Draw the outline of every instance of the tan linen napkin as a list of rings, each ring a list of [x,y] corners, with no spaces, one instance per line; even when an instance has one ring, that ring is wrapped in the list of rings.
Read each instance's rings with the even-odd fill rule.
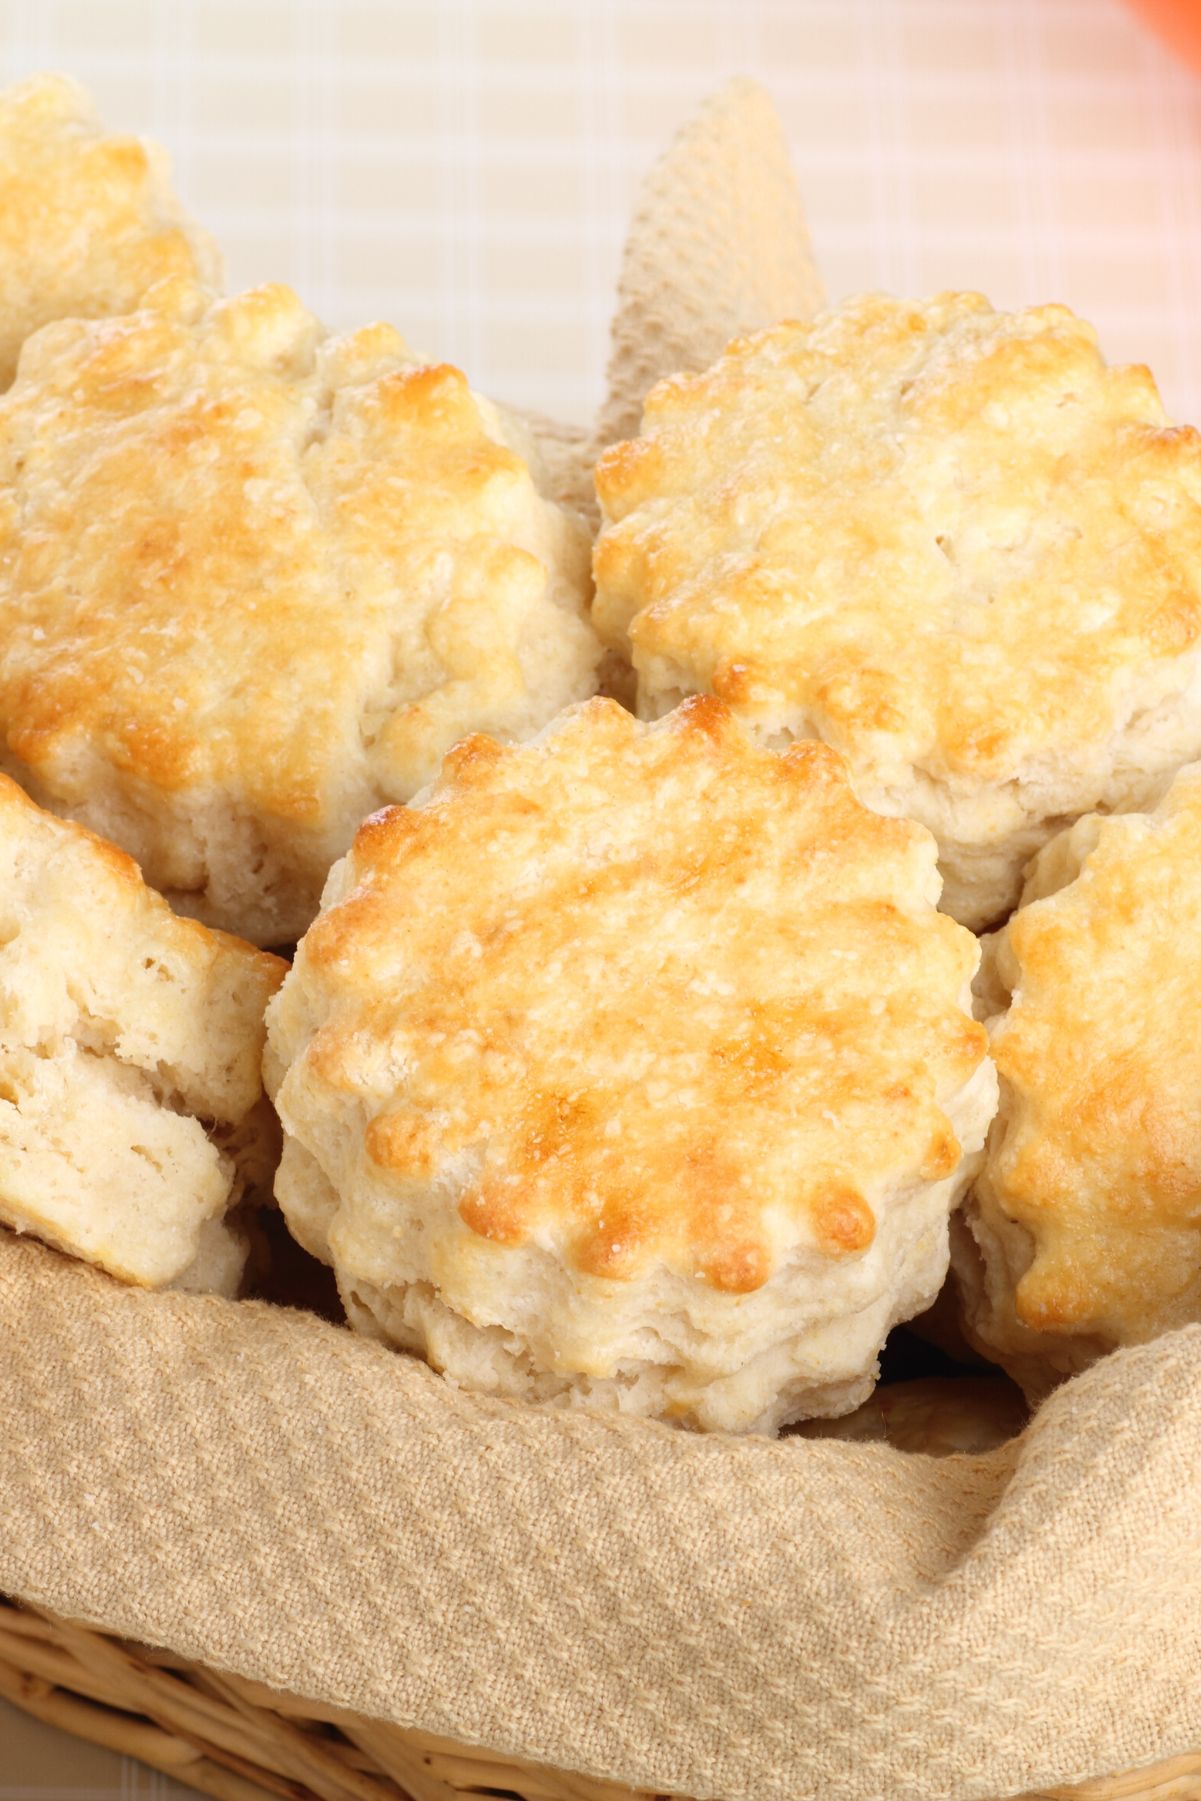
[[[639,429],[643,397],[656,380],[669,374],[702,369],[719,356],[733,336],[789,318],[808,318],[822,307],[824,296],[780,119],[763,88],[747,78],[737,78],[709,100],[685,126],[644,183],[624,251],[607,376],[608,395],[591,430],[527,416],[542,447],[555,494],[594,518],[597,510],[591,471],[602,449]]]
[[[975,1801],[1137,1765],[1201,1746],[1201,1327],[1110,1358],[1051,1397],[1023,1436],[984,1456],[934,1459],[868,1443],[702,1439],[649,1424],[495,1403],[462,1394],[419,1364],[299,1312],[124,1289],[97,1272],[0,1232],[0,1592],[319,1701],[559,1767],[710,1801]],[[605,433],[630,429],[639,386],[672,366],[704,363],[732,328],[812,306],[818,294],[776,124],[760,91],[737,83],[687,130],[649,184],[628,255]],[[582,436],[560,435],[563,480],[583,466]]]
[[[738,78],[721,91],[684,128],[644,185],[624,254],[608,375],[609,395],[599,419],[600,446],[637,432],[644,394],[661,375],[706,367],[735,335],[789,318],[809,318],[825,302],[783,130],[771,100],[755,82]]]
[[[789,1439],[776,1443],[690,1436],[652,1425],[491,1402],[459,1393],[419,1363],[287,1309],[133,1291],[34,1244],[0,1237],[0,1590],[199,1660],[358,1712],[634,1785],[732,1801],[967,1801],[1134,1764],[1200,1744],[1201,1327],[1113,1357],[1051,1398],[1022,1438],[984,1457],[922,1458],[881,1446]]]

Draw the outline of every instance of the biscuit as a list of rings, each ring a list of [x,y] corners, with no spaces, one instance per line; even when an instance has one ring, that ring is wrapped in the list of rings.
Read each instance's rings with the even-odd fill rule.
[[[11,383],[23,341],[47,322],[70,317],[92,318],[126,313],[137,307],[149,288],[164,277],[189,277],[218,287],[222,279],[221,259],[210,238],[185,216],[171,187],[166,156],[157,146],[134,138],[107,136],[86,92],[64,77],[46,74],[0,92],[0,389]]]
[[[247,1243],[231,1212],[249,1192],[268,1192],[279,1142],[276,1124],[262,1091],[263,1012],[287,967],[279,959],[172,914],[164,901],[145,886],[132,859],[78,826],[44,813],[7,779],[0,776],[0,1224],[29,1233],[137,1285],[235,1293]]]
[[[753,747],[726,707],[706,696],[650,727],[604,699],[571,710],[532,744],[508,749],[477,735],[452,750],[440,781],[410,806],[385,809],[362,826],[269,1014],[265,1076],[286,1132],[276,1198],[300,1243],[333,1266],[352,1322],[425,1357],[463,1385],[525,1399],[600,1406],[702,1428],[770,1431],[795,1416],[849,1411],[872,1389],[879,1347],[892,1324],[929,1304],[947,1269],[947,1216],[975,1167],[996,1096],[983,1030],[968,1014],[977,945],[937,908],[936,846],[921,827],[872,815],[856,801],[840,756],[812,741],[778,752]]]
[[[923,305],[867,296],[804,325],[786,324],[734,343],[707,373],[664,381],[647,398],[642,436],[606,451],[596,473],[605,522],[597,545],[595,621],[606,643],[633,658],[641,714],[653,718],[689,692],[712,692],[731,704],[766,743],[820,736],[847,755],[861,799],[878,811],[920,820],[939,839],[945,910],[975,929],[1000,921],[1016,901],[1024,865],[1053,832],[1088,810],[1128,811],[1154,803],[1174,771],[1201,751],[1201,436],[1169,425],[1147,370],[1106,367],[1091,328],[1058,305],[1001,315],[977,294],[948,294]]]
[[[1201,766],[1187,768],[1153,814],[1084,818],[1048,844],[1032,867],[1018,912],[988,946],[981,988],[1002,1095],[983,1169],[955,1226],[955,1262],[968,1335],[983,1353],[1006,1367],[1033,1396],[1113,1347],[1138,1343],[1201,1317],[1201,1046],[1197,1028],[1201,973]]]
[[[587,618],[589,539],[579,520],[541,495],[498,416],[453,367],[416,364],[397,332],[383,324],[331,339],[288,289],[268,286],[218,303],[187,283],[156,287],[142,310],[117,321],[57,323],[28,341],[18,378],[0,406],[0,761],[43,805],[76,818],[129,851],[177,909],[264,945],[295,939],[316,912],[324,877],[367,813],[426,784],[452,742],[471,729],[531,737],[565,704],[593,693],[601,649]]]

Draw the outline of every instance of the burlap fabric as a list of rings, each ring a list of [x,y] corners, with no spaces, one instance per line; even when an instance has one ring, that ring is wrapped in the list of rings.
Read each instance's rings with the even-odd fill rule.
[[[458,1393],[421,1366],[306,1315],[272,1307],[133,1292],[31,1243],[0,1237],[0,1592],[336,1706],[639,1787],[731,1801],[975,1801],[1142,1764],[1201,1744],[1201,1327],[1112,1358],[1051,1397],[1022,1438],[984,1457],[935,1460],[869,1444],[708,1440],[637,1424],[490,1403]],[[726,235],[762,229],[760,213],[722,199],[720,167],[753,187],[756,149],[767,185],[787,183],[778,131],[760,94],[738,85],[681,144],[626,265],[623,330],[637,314],[639,283],[656,317],[671,319],[674,271],[722,270],[704,241],[701,182]],[[816,291],[802,238],[792,237],[795,291],[781,293],[779,246],[756,293],[752,239],[733,244],[744,324],[809,304]],[[716,347],[700,332],[663,337],[673,360],[700,361]],[[713,165],[695,147],[724,135],[738,152]]]

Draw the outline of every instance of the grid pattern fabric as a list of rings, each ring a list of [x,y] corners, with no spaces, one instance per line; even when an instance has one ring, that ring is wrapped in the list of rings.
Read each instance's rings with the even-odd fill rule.
[[[1201,415],[1201,335],[1193,325],[1201,286],[1201,86],[1114,0],[605,0],[121,0],[0,0],[0,72],[6,80],[48,66],[68,68],[93,89],[109,122],[157,136],[170,147],[183,197],[225,245],[234,284],[285,278],[335,327],[387,315],[425,352],[459,362],[484,392],[572,420],[588,418],[599,399],[611,298],[626,221],[641,172],[700,98],[736,71],[759,77],[774,93],[790,135],[819,258],[832,297],[877,286],[915,295],[950,286],[983,288],[999,306],[1060,298],[1095,320],[1111,358],[1150,362],[1176,417]]]

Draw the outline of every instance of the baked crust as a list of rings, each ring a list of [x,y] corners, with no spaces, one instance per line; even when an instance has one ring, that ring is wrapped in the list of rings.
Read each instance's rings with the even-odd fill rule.
[[[216,245],[184,213],[171,188],[167,156],[158,146],[132,137],[107,135],[88,95],[75,83],[59,75],[42,75],[0,92],[0,389],[11,383],[23,341],[46,322],[69,317],[93,318],[133,311],[153,284],[167,277],[194,278],[219,287],[223,275]]]
[[[1031,869],[1021,907],[990,948],[987,993],[1004,1008],[989,1021],[1002,1094],[984,1168],[964,1211],[957,1256],[970,1334],[986,1354],[1008,1366],[1033,1393],[1115,1346],[1140,1342],[1201,1317],[1201,1054],[1195,1025],[1201,974],[1201,765],[1183,770],[1154,814],[1085,819],[1048,845]]]
[[[447,747],[472,727],[518,737],[536,732],[563,704],[592,692],[600,649],[585,616],[588,542],[580,524],[541,496],[499,422],[456,369],[418,364],[396,332],[383,324],[331,339],[288,289],[268,286],[219,303],[186,282],[156,286],[142,310],[121,320],[53,325],[27,344],[18,381],[0,402],[0,723],[9,769],[45,804],[79,818],[126,847],[179,907],[264,944],[296,937],[315,912],[325,874],[361,819],[384,800],[405,798],[431,777]]]
[[[172,914],[163,899],[145,886],[131,858],[78,826],[42,812],[8,779],[0,776],[0,1224],[37,1235],[138,1285],[233,1290],[245,1258],[246,1245],[228,1216],[248,1190],[266,1191],[277,1155],[277,1130],[262,1090],[263,1011],[287,969],[282,960]]]
[[[385,810],[363,825],[270,1015],[267,1075],[291,1141],[277,1194],[301,1241],[336,1265],[346,1297],[402,1342],[429,1332],[387,1318],[408,1288],[473,1324],[523,1334],[533,1373],[605,1383],[638,1362],[672,1361],[646,1346],[669,1329],[647,1298],[688,1312],[706,1347],[693,1344],[671,1398],[652,1408],[706,1423],[700,1364],[738,1374],[753,1338],[790,1340],[819,1316],[832,1344],[795,1360],[787,1404],[802,1408],[824,1388],[837,1412],[847,1382],[870,1386],[881,1318],[942,1281],[947,1211],[965,1181],[993,1104],[984,1033],[964,1007],[977,952],[971,937],[938,912],[934,843],[918,826],[873,816],[857,802],[838,754],[812,741],[778,754],[753,747],[722,703],[703,698],[649,729],[608,701],[573,710],[532,745],[507,750],[478,735],[457,746],[421,804]],[[848,1329],[852,1370],[837,1342],[839,1315],[875,1309],[866,1349]],[[725,1423],[751,1425],[780,1397],[732,1399]]]
[[[869,295],[806,325],[785,324],[739,341],[706,373],[661,382],[647,398],[642,437],[609,449],[596,470],[605,523],[597,546],[595,620],[605,642],[633,657],[643,715],[653,717],[688,692],[715,692],[769,740],[818,735],[845,752],[867,804],[922,820],[940,839],[950,912],[978,928],[1013,906],[1023,865],[1054,828],[1091,807],[1144,805],[1201,745],[1196,685],[1201,623],[1201,436],[1169,425],[1147,369],[1106,367],[1091,328],[1062,306],[999,315],[977,294],[948,294],[922,305]]]

